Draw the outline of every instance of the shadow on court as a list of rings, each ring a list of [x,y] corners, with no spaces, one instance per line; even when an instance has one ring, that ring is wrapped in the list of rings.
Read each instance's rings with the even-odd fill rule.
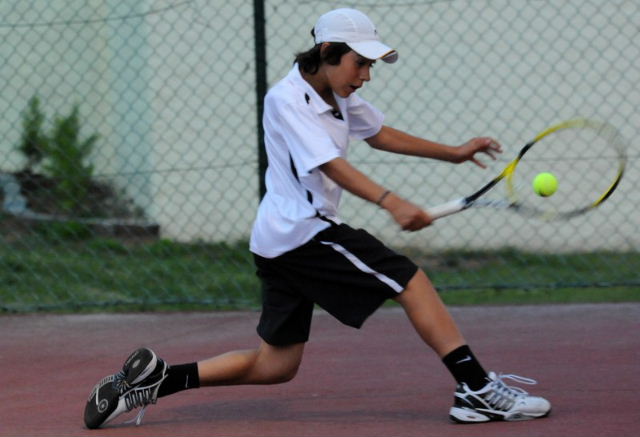
[[[258,312],[100,315],[37,315],[0,317],[0,361],[0,436],[375,436],[635,436],[640,434],[640,391],[640,303],[594,305],[520,306],[451,308],[453,314],[486,369],[536,378],[539,385],[525,388],[550,400],[554,406],[550,417],[528,422],[457,425],[448,422],[448,411],[453,399],[453,381],[437,357],[421,343],[400,309],[383,309],[370,318],[360,332],[343,326],[322,311],[315,315],[311,338],[297,378],[284,385],[207,388],[189,391],[159,400],[158,405],[150,406],[141,427],[117,425],[94,431],[85,430],[82,420],[83,407],[90,390],[100,377],[115,372],[132,349],[145,344],[173,364],[205,358],[232,349],[257,346],[256,327]]]

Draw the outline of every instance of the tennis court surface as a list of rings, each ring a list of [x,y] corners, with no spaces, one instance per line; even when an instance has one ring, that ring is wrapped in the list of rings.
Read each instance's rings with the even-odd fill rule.
[[[553,405],[551,417],[527,422],[456,425],[449,422],[447,414],[453,398],[453,381],[437,357],[420,342],[401,310],[395,308],[379,310],[360,331],[345,327],[321,311],[315,316],[311,338],[297,378],[285,385],[208,388],[180,393],[163,399],[148,409],[141,427],[117,425],[91,432],[83,427],[82,413],[89,391],[100,377],[116,371],[133,348],[147,344],[171,364],[205,358],[234,348],[250,348],[256,345],[255,327],[259,314],[254,312],[87,315],[33,315],[0,317],[0,363],[0,436],[371,436],[636,436],[640,434],[640,334],[640,303],[620,304],[537,306],[459,307],[450,309],[475,351],[487,369],[536,378],[539,385],[525,388],[549,399]]]

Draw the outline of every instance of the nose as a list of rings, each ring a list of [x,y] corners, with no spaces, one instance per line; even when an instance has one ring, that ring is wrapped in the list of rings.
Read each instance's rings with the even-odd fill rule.
[[[360,70],[360,79],[364,81],[370,81],[371,77],[370,76],[370,66],[368,65],[364,65]]]

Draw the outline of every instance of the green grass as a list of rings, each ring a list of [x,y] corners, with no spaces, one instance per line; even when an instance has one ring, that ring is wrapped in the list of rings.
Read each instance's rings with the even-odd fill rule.
[[[42,310],[123,310],[231,309],[257,307],[259,300],[259,285],[253,269],[251,255],[243,245],[225,245],[179,244],[162,240],[150,244],[126,246],[115,240],[96,239],[80,242],[63,242],[53,243],[34,239],[19,245],[3,246],[0,250],[0,305],[5,311]]]
[[[446,252],[434,255],[426,255],[413,251],[409,255],[428,272],[431,279],[438,287],[445,302],[454,305],[562,303],[640,301],[640,254],[633,252],[605,252],[557,254],[535,253],[507,249],[498,251],[464,251]]]
[[[528,290],[518,289],[498,289],[445,291],[441,293],[444,302],[448,305],[525,304],[579,303],[629,302],[640,301],[640,293],[636,287],[619,287],[603,288],[581,287],[576,288],[532,289]]]
[[[164,240],[142,243],[125,243],[115,239],[91,238],[82,233],[76,239],[67,234],[53,233],[49,230],[11,241],[0,241],[0,312],[54,311],[150,311],[256,309],[260,307],[260,286],[246,242],[230,244],[183,244]],[[456,251],[437,254],[425,254],[413,249],[405,249],[406,253],[425,269],[440,291],[446,303],[456,305],[640,301],[640,253],[613,253],[615,252],[557,255],[529,253],[512,250],[485,252]]]

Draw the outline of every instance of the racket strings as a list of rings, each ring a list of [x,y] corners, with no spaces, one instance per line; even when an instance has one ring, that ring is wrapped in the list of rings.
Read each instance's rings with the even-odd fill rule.
[[[528,210],[538,215],[545,215],[549,217],[578,214],[596,206],[606,198],[621,176],[625,163],[624,148],[621,140],[612,129],[608,128],[578,125],[553,131],[543,136],[531,147],[517,164],[507,183],[510,198],[522,205],[523,209]],[[557,178],[558,184],[556,192],[550,196],[542,197],[535,193],[532,182],[536,175],[543,172],[551,173]]]

